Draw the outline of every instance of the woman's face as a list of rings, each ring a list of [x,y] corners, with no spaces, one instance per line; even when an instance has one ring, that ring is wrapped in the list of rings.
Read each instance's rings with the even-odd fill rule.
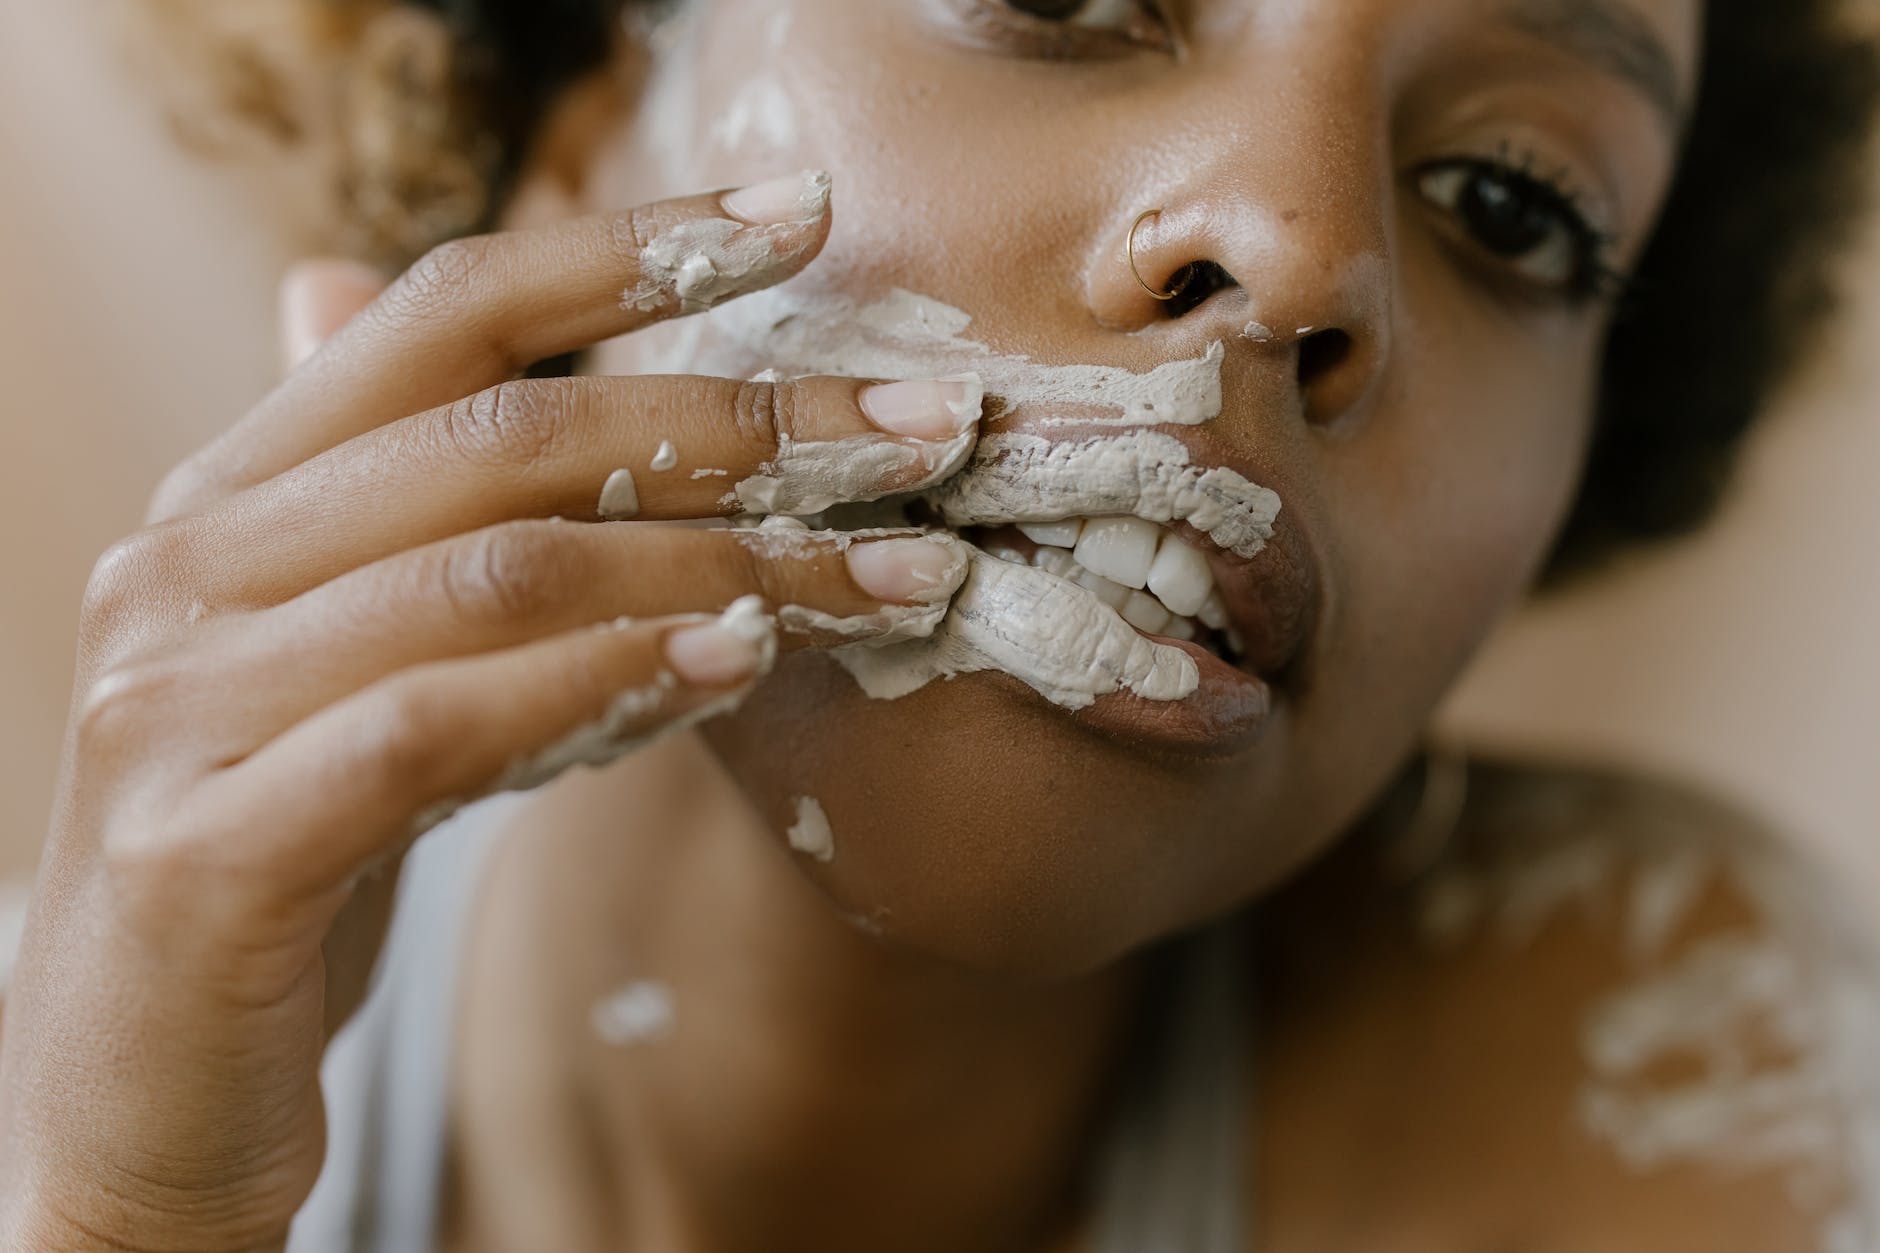
[[[1119,427],[1117,408],[1015,399],[986,430],[1062,444],[1152,436],[1178,441],[1198,470],[1226,467],[1278,495],[1273,537],[1250,559],[1181,526],[1234,613],[1241,655],[1190,657],[1201,686],[1188,700],[1158,703],[1125,692],[1070,710],[1007,673],[967,673],[895,700],[873,699],[827,654],[796,655],[711,742],[782,839],[801,796],[819,800],[833,827],[836,857],[802,863],[843,913],[888,938],[968,963],[1037,973],[1079,971],[1262,891],[1352,823],[1400,765],[1445,689],[1498,616],[1531,580],[1571,499],[1587,442],[1609,305],[1602,276],[1636,261],[1673,172],[1678,114],[1695,78],[1701,0],[702,0],[656,35],[653,77],[595,154],[582,196],[597,210],[820,166],[834,174],[834,232],[821,258],[785,287],[602,349],[592,367],[605,372],[884,372],[915,334],[926,356],[1009,378],[1034,366],[1104,366],[1207,380],[1217,351],[1221,401],[1188,424]],[[857,324],[897,288],[955,320],[868,345]],[[1130,274],[1125,243],[1140,214],[1159,209],[1135,237],[1141,276],[1162,291],[1188,276],[1187,298],[1163,304]],[[1029,549],[989,516],[974,534],[987,546]]]

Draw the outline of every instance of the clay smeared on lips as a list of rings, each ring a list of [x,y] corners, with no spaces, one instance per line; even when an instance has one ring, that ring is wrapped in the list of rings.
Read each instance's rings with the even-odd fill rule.
[[[1229,553],[1250,559],[1271,539],[1281,503],[1274,493],[1226,467],[1196,465],[1182,441],[1144,426],[1204,424],[1220,414],[1223,346],[1216,342],[1200,358],[1168,362],[1143,374],[1109,365],[1048,365],[994,350],[966,336],[971,315],[929,298],[898,289],[871,303],[774,288],[712,312],[711,325],[720,338],[689,365],[734,374],[750,359],[787,364],[789,371],[892,379],[935,377],[970,368],[1004,404],[1007,420],[1031,407],[1033,426],[1073,421],[1083,428],[1125,428],[1114,433],[1060,442],[1016,431],[983,437],[965,469],[927,492],[923,502],[952,528],[1129,516],[1162,526],[1183,522]],[[1043,565],[1003,560],[972,547],[970,573],[936,630],[924,638],[894,642],[868,641],[835,649],[834,656],[871,697],[894,700],[941,678],[979,671],[1007,672],[1065,709],[1085,709],[1102,696],[1124,692],[1156,703],[1185,701],[1202,687],[1196,657],[1133,626],[1124,613],[1155,625],[1164,607],[1143,591],[1113,607],[1085,584]],[[1217,597],[1207,615],[1219,619]]]

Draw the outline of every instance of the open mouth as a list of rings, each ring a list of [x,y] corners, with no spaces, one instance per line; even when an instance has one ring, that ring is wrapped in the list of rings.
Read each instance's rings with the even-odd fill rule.
[[[1246,647],[1228,616],[1206,554],[1168,529],[1133,516],[1104,516],[961,530],[962,537],[997,559],[1041,569],[1084,588],[1143,636],[1159,642],[1189,642],[1236,668],[1242,667]]]

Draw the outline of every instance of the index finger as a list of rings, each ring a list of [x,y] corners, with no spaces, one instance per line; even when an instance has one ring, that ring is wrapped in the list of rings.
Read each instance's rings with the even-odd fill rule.
[[[469,396],[514,377],[531,364],[780,282],[797,272],[819,252],[829,233],[830,179],[820,170],[736,191],[699,195],[533,229],[466,238],[441,245],[419,261],[248,415],[172,473],[152,504],[149,521],[167,520],[275,476],[374,427]]]

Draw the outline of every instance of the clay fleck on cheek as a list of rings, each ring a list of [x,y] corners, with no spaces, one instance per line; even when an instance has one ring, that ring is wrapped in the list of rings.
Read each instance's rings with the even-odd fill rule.
[[[828,818],[820,803],[815,798],[805,796],[796,798],[796,819],[786,835],[791,848],[825,864],[834,860],[836,850],[832,829]]]

